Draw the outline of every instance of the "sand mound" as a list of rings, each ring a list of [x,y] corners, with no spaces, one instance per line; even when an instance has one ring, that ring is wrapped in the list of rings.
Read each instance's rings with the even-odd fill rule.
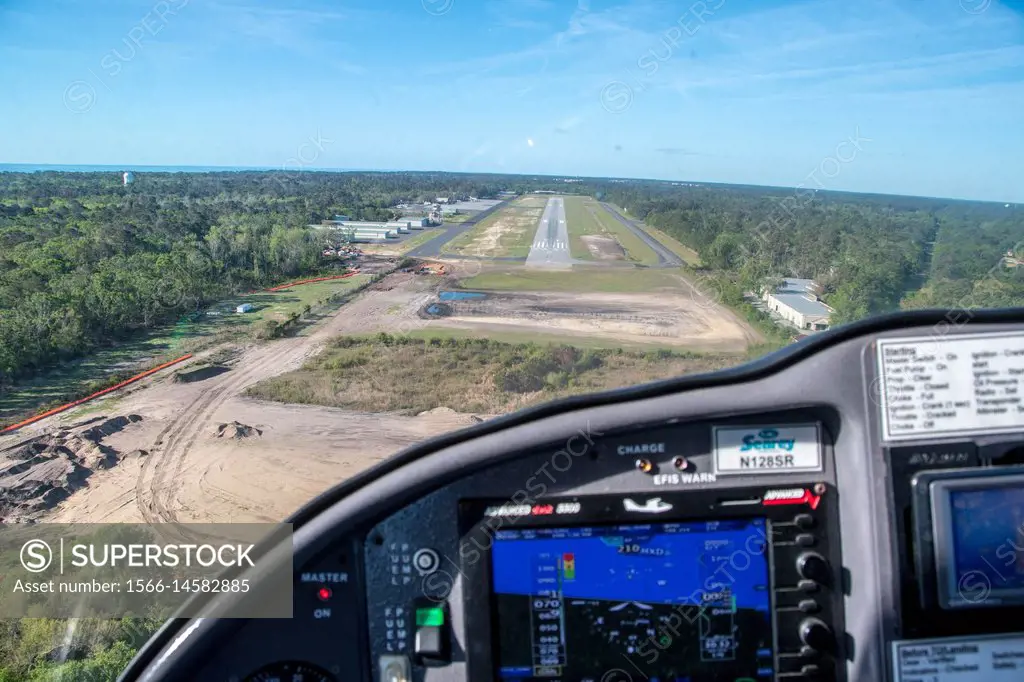
[[[457,415],[459,413],[453,409],[445,406],[441,406],[429,410],[418,413],[417,416],[425,416],[448,415]]]
[[[220,424],[217,428],[214,435],[218,438],[230,438],[238,440],[254,437],[258,437],[262,436],[262,430],[256,428],[236,421],[228,423]]]
[[[112,418],[100,417],[49,432],[16,444],[0,452],[0,522],[16,522],[26,520],[22,515],[39,513],[51,508],[86,484],[86,479],[96,470],[112,468],[122,460],[122,454],[103,443],[103,439],[142,419],[138,414],[131,414]]]
[[[475,424],[487,420],[488,416],[479,416],[475,414],[464,413],[445,406],[441,406],[429,410],[418,413],[417,417],[425,418],[429,421],[452,424],[454,429],[458,424]]]

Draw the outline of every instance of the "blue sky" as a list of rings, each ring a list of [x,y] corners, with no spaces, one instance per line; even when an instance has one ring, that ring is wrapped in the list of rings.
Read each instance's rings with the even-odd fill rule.
[[[776,185],[1024,202],[1024,0],[822,0],[777,3],[769,0],[364,0],[105,0],[6,0],[0,5],[1,163],[20,163],[368,168],[593,175]]]

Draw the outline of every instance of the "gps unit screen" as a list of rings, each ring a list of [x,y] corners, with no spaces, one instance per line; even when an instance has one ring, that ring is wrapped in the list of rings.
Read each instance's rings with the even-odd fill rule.
[[[498,636],[498,673],[502,681],[559,680],[566,682],[630,679],[697,682],[771,679],[773,674],[769,578],[765,520],[745,520],[552,529],[501,530],[496,533],[492,553],[492,577]]]
[[[952,571],[949,577],[949,591],[969,603],[996,603],[1007,600],[1018,602],[1024,599],[1024,486],[1002,486],[979,489],[950,491],[953,542]]]

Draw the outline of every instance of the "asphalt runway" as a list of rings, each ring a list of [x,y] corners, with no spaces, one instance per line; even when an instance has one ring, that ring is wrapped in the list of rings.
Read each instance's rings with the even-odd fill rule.
[[[530,251],[526,261],[527,267],[571,267],[573,260],[570,255],[569,244],[563,199],[559,197],[552,197],[548,201],[541,219]]]

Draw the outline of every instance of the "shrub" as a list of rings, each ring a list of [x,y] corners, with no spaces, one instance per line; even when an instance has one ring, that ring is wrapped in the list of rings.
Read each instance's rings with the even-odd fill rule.
[[[580,354],[578,349],[570,346],[562,346],[551,349],[550,354],[553,361],[560,367],[565,370],[571,369],[579,359]]]
[[[73,681],[78,682],[114,682],[135,656],[136,650],[122,641],[118,641],[108,648],[98,651],[91,658],[59,664],[42,665],[33,670],[27,682]]]
[[[507,368],[497,373],[495,379],[496,387],[502,391],[514,393],[528,393],[540,390],[544,385],[543,380],[538,377],[520,369]]]
[[[273,339],[278,337],[281,333],[279,323],[275,320],[263,320],[256,325],[254,333],[257,339]]]

